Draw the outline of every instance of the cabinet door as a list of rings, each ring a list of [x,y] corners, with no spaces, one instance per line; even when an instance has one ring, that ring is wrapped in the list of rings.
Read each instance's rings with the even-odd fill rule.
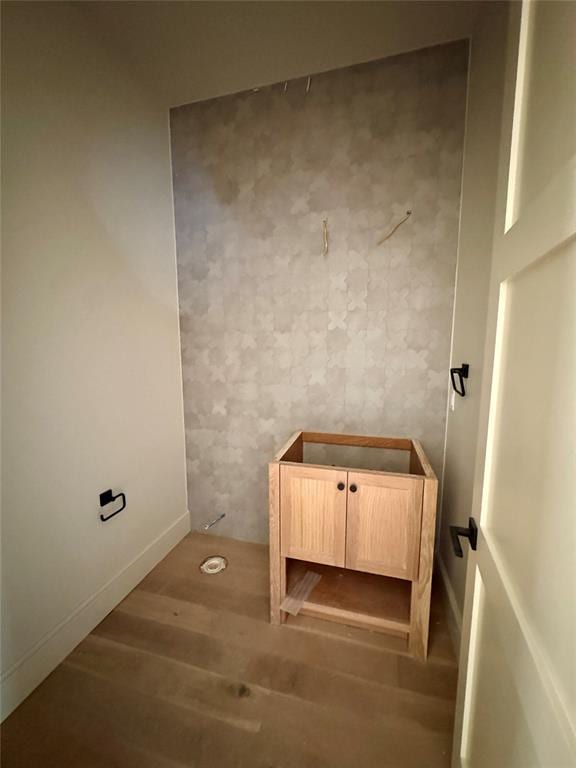
[[[348,503],[347,522],[346,567],[357,570],[412,580],[417,578],[420,541],[423,483],[421,478],[348,472]]]
[[[346,490],[347,475],[346,471],[301,466],[281,466],[280,472],[281,522],[281,552],[282,556],[344,567],[345,555],[346,501]]]

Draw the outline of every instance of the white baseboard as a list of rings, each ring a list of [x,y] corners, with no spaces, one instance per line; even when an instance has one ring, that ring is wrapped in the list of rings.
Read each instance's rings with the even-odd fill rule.
[[[190,514],[186,511],[105,585],[81,604],[65,619],[38,641],[33,648],[3,674],[1,684],[1,720],[5,719],[93,629],[147,574],[190,530]]]
[[[447,610],[448,626],[457,659],[459,656],[462,627],[462,614],[460,609],[445,565],[441,556],[437,552],[436,559],[444,590],[444,600]]]

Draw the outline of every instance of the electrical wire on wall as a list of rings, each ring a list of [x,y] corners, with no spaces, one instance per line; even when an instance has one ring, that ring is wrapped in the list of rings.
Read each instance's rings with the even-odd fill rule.
[[[391,237],[398,230],[401,225],[405,223],[412,214],[412,210],[408,210],[404,218],[397,223],[385,236],[378,241],[377,245],[381,245]]]
[[[377,246],[381,245],[392,237],[401,226],[409,219],[412,214],[412,210],[407,210],[405,216],[391,228],[392,229],[377,242]],[[325,256],[329,253],[328,219],[323,219],[323,244],[322,255]],[[305,93],[308,94],[311,88],[312,76],[310,75],[306,77]],[[287,80],[282,83],[282,93],[286,94],[288,90],[290,81]],[[256,91],[260,89],[253,89]]]

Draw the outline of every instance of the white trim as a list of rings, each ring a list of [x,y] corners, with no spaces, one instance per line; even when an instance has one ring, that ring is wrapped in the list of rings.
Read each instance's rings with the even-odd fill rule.
[[[2,675],[1,687],[1,719],[6,718],[87,635],[144,577],[190,530],[190,515],[186,511],[108,582],[73,610],[68,617],[47,633],[26,653]]]
[[[522,0],[519,40],[512,124],[512,130],[510,147],[508,181],[507,188],[505,212],[505,234],[512,228],[518,218],[519,210],[519,190],[521,186],[521,170],[520,161],[524,144],[524,136],[526,104],[526,83],[528,79],[530,60],[529,56],[534,14],[533,10],[535,3],[530,0]]]
[[[192,521],[192,515],[189,509],[188,469],[187,458],[186,431],[185,427],[186,423],[185,415],[183,382],[184,382],[180,300],[178,272],[178,254],[176,228],[175,195],[174,190],[174,175],[172,151],[170,109],[167,113],[167,137],[169,160],[169,175],[171,218],[171,230],[173,245],[174,287],[176,302],[176,318],[178,346],[178,361],[180,390],[179,405],[181,421],[183,426],[182,437],[182,447],[183,465],[188,513]]]
[[[462,768],[469,766],[470,737],[471,738],[476,705],[475,696],[478,674],[478,648],[480,640],[480,620],[483,613],[485,594],[485,589],[480,572],[476,567],[472,579],[472,608],[471,612],[468,654],[468,661],[466,665],[464,690],[466,694],[462,706],[462,717],[460,733],[460,743],[452,745],[454,752],[453,757],[460,760]]]
[[[439,573],[440,573],[445,595],[445,603],[449,609],[447,614],[449,631],[457,658],[459,654],[462,630],[462,614],[444,562],[439,552],[436,559]]]
[[[467,178],[466,156],[467,142],[469,135],[471,84],[471,68],[473,39],[468,37],[466,85],[466,104],[464,125],[462,163],[460,178],[460,192],[458,220],[458,234],[456,260],[454,276],[453,301],[451,323],[449,359],[446,374],[447,395],[445,413],[445,423],[443,445],[442,472],[437,501],[437,508],[439,512],[436,523],[436,551],[439,552],[444,514],[444,496],[449,425],[451,410],[450,405],[453,393],[449,371],[453,364],[456,316],[458,299],[459,278],[461,266],[462,252],[462,213],[464,202],[464,185]]]

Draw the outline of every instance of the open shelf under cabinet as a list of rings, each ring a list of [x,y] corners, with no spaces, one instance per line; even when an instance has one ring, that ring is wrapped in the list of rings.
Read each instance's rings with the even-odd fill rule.
[[[392,634],[407,638],[410,626],[411,583],[403,580],[304,561],[289,559],[286,562],[287,584],[287,593],[309,571],[319,574],[321,579],[302,606],[300,613],[309,616],[328,619],[349,625]]]

